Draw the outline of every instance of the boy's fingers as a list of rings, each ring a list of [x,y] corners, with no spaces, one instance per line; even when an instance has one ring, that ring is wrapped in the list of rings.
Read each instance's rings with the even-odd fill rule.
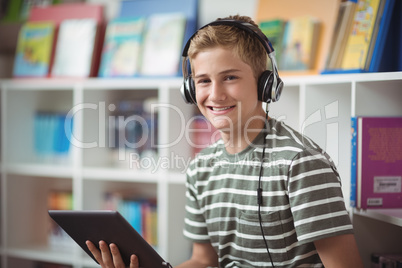
[[[108,247],[110,247],[110,251],[113,257],[113,259],[114,267],[118,268],[119,267],[124,268],[125,266],[124,262],[123,261],[120,253],[117,246],[113,243]]]
[[[96,260],[100,265],[103,265],[101,252],[100,252],[92,242],[88,240],[87,242],[86,240],[86,244],[88,248]]]
[[[113,264],[112,256],[108,246],[106,242],[100,240],[99,245],[101,251],[102,261],[106,268],[107,267],[114,267]]]
[[[139,267],[139,263],[138,258],[137,256],[133,254],[132,256],[131,254],[130,261],[130,268],[137,268]]]

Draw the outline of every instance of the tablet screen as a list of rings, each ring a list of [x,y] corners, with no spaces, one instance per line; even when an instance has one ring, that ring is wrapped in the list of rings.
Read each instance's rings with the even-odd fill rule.
[[[84,211],[60,210],[49,210],[49,215],[87,254],[96,261],[92,254],[87,247],[85,243],[88,239],[97,246],[102,239],[108,244],[115,243],[118,247],[124,262],[128,267],[130,262],[130,257],[133,253],[137,255],[141,267],[150,267],[154,268],[163,267],[163,268],[170,267],[155,250],[152,246],[147,243],[143,238],[124,218],[118,211],[106,211],[102,210]]]

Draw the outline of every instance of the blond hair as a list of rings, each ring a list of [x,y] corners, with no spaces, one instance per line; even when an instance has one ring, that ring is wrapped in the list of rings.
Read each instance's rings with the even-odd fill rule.
[[[214,25],[212,26],[208,26],[198,31],[196,35],[192,39],[188,51],[188,55],[190,62],[201,52],[207,49],[219,47],[230,49],[244,62],[252,68],[256,80],[267,67],[267,54],[264,47],[258,39],[250,33],[238,27],[227,25]],[[224,19],[230,19],[249,23],[257,27],[259,26],[249,17],[236,15],[217,19],[217,21]]]

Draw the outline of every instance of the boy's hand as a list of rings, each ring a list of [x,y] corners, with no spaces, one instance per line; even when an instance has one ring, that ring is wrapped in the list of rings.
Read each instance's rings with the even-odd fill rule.
[[[86,245],[102,268],[126,268],[119,251],[117,246],[113,243],[108,246],[106,242],[100,240],[99,244],[100,250],[98,250],[94,244],[90,241],[86,241]],[[130,264],[129,268],[138,268],[139,266],[138,260],[137,256],[133,254],[130,258]]]

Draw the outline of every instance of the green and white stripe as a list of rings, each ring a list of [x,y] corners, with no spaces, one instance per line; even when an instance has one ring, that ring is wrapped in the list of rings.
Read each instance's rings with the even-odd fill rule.
[[[261,132],[249,147],[234,156],[227,153],[221,140],[201,152],[191,163],[187,173],[187,203],[184,235],[195,242],[210,242],[218,254],[220,267],[269,267],[270,263],[266,248],[262,238],[258,217],[257,190],[264,137],[266,141],[266,146],[262,177],[263,203],[261,208],[263,229],[275,267],[321,267],[321,262],[313,244],[315,240],[342,234],[352,233],[353,229],[347,212],[345,208],[341,190],[340,179],[332,160],[313,142],[279,121],[269,119],[270,133]]]

